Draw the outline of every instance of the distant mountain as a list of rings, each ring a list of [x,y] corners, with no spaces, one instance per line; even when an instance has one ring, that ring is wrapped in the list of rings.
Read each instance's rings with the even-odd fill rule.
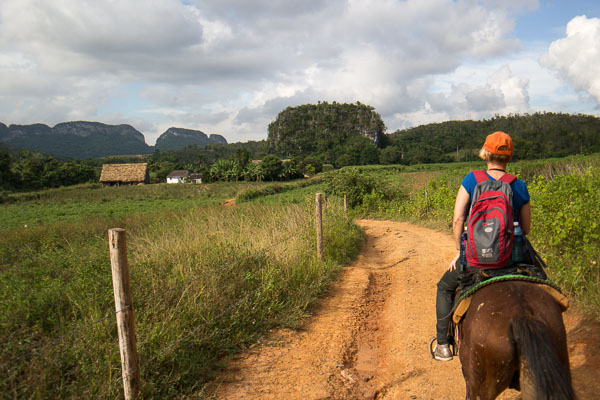
[[[8,145],[25,149],[37,151],[61,157],[67,157],[84,159],[91,158],[97,158],[110,155],[121,155],[144,154],[151,152],[152,148],[146,144],[143,135],[130,125],[108,125],[96,122],[77,121],[61,123],[52,128],[43,124],[21,125],[11,125],[4,129],[0,125],[0,141]]]
[[[209,137],[202,131],[171,127],[158,138],[156,142],[155,148],[162,151],[167,150],[175,150],[186,147],[190,145],[197,145],[200,147],[206,146],[208,144],[213,144],[217,143],[228,144],[224,136],[211,134]]]
[[[152,152],[155,148],[146,144],[144,135],[129,125],[109,125],[97,122],[78,121],[74,122],[59,123],[52,128],[44,124],[18,125],[11,125],[7,127],[4,123],[0,123],[0,144],[16,148],[36,151],[60,157],[66,157],[82,159],[97,158],[108,156],[133,155],[147,154]],[[170,128],[159,137],[156,148],[162,150],[180,149],[194,143],[199,146],[214,143],[227,143],[226,139],[219,135],[213,135],[207,136],[204,132],[179,128]]]

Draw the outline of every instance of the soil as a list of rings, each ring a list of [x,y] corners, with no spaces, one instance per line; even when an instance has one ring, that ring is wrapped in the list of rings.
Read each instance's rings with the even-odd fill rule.
[[[366,235],[365,247],[355,262],[345,268],[312,317],[308,319],[301,330],[278,329],[272,332],[265,341],[239,354],[209,390],[218,399],[465,399],[465,387],[458,356],[448,363],[432,360],[428,350],[428,342],[434,336],[436,283],[455,252],[453,242],[449,235],[404,223],[386,221],[358,220]],[[585,320],[571,309],[563,315],[568,334],[573,383],[579,400],[597,399],[600,391],[600,330],[597,323]],[[507,390],[498,399],[518,399],[519,392]]]

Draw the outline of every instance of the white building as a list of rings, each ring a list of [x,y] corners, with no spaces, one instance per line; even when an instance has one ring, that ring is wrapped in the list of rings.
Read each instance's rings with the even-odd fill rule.
[[[167,183],[183,183],[188,179],[189,175],[189,171],[187,170],[176,170],[167,175]]]

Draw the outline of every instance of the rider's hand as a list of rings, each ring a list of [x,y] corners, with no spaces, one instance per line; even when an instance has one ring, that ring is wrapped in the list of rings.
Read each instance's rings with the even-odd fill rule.
[[[456,264],[460,256],[460,251],[458,251],[456,255],[450,263],[448,267],[448,271],[452,271],[456,269]]]

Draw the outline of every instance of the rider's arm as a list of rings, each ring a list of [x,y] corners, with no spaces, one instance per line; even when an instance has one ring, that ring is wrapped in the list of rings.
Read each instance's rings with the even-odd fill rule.
[[[526,235],[530,232],[531,222],[531,213],[530,202],[528,202],[522,206],[520,212],[520,222],[521,228],[524,234]]]
[[[450,272],[456,268],[456,263],[460,255],[460,241],[462,233],[464,229],[464,225],[467,215],[470,196],[464,187],[461,185],[456,198],[454,210],[453,227],[453,232],[457,254],[449,264],[448,269]]]
[[[455,241],[456,249],[460,251],[460,241],[464,228],[464,223],[465,223],[468,211],[468,207],[470,198],[469,194],[463,186],[461,185],[456,198],[454,210],[453,227],[453,233]]]

